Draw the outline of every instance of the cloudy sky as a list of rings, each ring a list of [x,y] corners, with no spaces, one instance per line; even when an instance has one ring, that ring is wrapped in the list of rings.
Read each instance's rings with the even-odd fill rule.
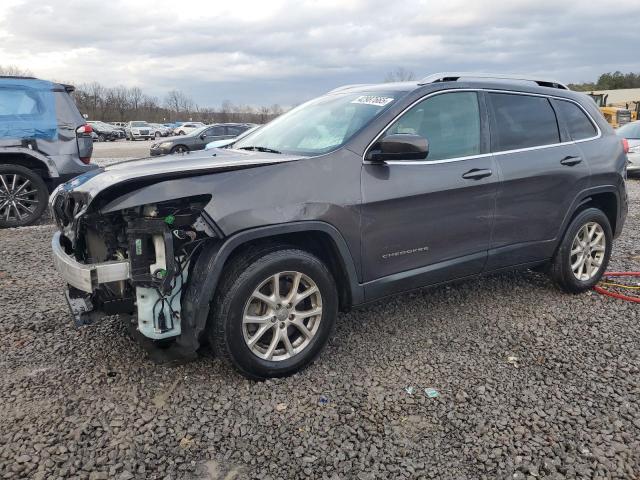
[[[566,82],[593,80],[606,71],[640,71],[640,32],[636,23],[640,16],[640,0],[595,1],[571,0],[484,0],[254,0],[212,1],[116,0],[89,2],[82,0],[0,0],[0,65],[17,65],[43,78],[79,83],[97,80],[106,86],[136,86],[162,99],[169,89],[181,89],[201,105],[216,106],[226,99],[238,104],[267,105],[277,103],[289,106],[346,83],[368,83],[382,81],[388,72],[402,66],[420,76],[445,70],[532,73]]]

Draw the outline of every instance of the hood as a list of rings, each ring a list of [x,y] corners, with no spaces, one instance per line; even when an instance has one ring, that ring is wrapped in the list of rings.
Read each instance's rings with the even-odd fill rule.
[[[84,193],[89,201],[102,191],[110,187],[127,182],[148,179],[155,179],[162,180],[193,175],[200,175],[221,171],[236,170],[299,160],[305,157],[240,150],[214,149],[213,150],[193,152],[188,154],[178,154],[125,161],[102,168],[77,177],[59,187],[62,191]]]

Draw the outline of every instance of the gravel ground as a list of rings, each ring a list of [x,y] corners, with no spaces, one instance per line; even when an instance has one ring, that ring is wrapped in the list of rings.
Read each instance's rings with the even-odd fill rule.
[[[531,272],[507,274],[400,296],[339,317],[335,336],[314,366],[290,378],[256,383],[247,381],[211,356],[175,369],[153,365],[115,317],[88,328],[75,329],[69,319],[60,281],[53,269],[48,247],[54,227],[48,224],[0,232],[0,370],[0,478],[105,478],[241,479],[436,478],[441,479],[640,478],[640,319],[638,305],[602,297],[595,293],[573,296],[558,293],[544,276]],[[625,231],[615,245],[611,269],[640,270],[640,180],[629,181],[631,208]],[[423,393],[426,387],[435,388],[440,395],[432,399]],[[404,388],[414,386],[413,395]]]

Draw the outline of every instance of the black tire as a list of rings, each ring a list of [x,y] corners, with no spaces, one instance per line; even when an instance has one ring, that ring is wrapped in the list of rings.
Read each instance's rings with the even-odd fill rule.
[[[46,209],[49,195],[48,189],[42,178],[35,172],[19,165],[5,164],[0,166],[0,177],[2,177],[0,184],[0,228],[10,228],[30,225],[36,222],[42,215]],[[8,198],[5,188],[5,184],[11,190],[14,178],[17,178],[17,183],[14,190],[18,190],[21,184],[29,181],[26,187],[19,191],[19,193],[33,191],[33,194],[26,195],[22,194],[22,204],[29,207],[31,214],[19,207],[18,212],[22,218],[20,219],[16,213],[15,207],[5,203],[5,199]],[[9,220],[6,219],[7,209],[9,209]]]
[[[188,151],[188,149],[186,146],[182,145],[178,145],[176,146],[175,146],[171,149],[170,153],[174,154],[175,153],[184,153]]]
[[[245,377],[258,380],[267,378],[288,376],[305,368],[315,360],[327,342],[334,329],[338,308],[338,298],[335,282],[328,268],[315,256],[299,249],[275,246],[242,255],[232,261],[226,268],[215,297],[207,328],[207,336],[216,353],[229,362]],[[315,283],[320,293],[322,305],[322,315],[315,334],[301,351],[288,358],[277,361],[266,360],[253,353],[245,341],[243,329],[243,317],[245,308],[255,289],[266,279],[279,272],[299,272],[305,275]]]
[[[98,142],[105,142],[106,140],[106,138],[104,134],[99,134],[98,137]]]
[[[161,133],[159,132],[155,132],[154,137],[156,139],[160,138],[161,137]]]
[[[588,208],[579,212],[571,222],[549,266],[549,275],[559,288],[568,293],[581,293],[590,289],[599,282],[608,265],[611,253],[613,236],[611,226],[607,216],[600,210],[596,208]],[[580,230],[588,223],[598,223],[603,230],[605,239],[604,254],[600,265],[592,277],[586,280],[579,280],[571,267],[572,257],[571,252],[573,241]]]

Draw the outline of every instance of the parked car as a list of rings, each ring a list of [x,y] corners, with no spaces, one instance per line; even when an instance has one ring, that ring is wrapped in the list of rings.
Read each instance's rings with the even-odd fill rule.
[[[634,121],[621,127],[616,130],[617,135],[621,137],[627,141],[628,149],[628,161],[627,168],[628,172],[633,173],[640,172],[640,121]]]
[[[151,129],[152,129],[153,137],[157,139],[161,137],[166,137],[172,134],[173,130],[162,124],[154,123],[150,123]]]
[[[396,293],[509,269],[534,267],[546,271],[563,292],[578,293],[590,290],[600,279],[608,264],[613,239],[621,233],[627,212],[624,144],[588,97],[554,81],[497,75],[445,73],[410,82],[342,87],[287,112],[234,144],[235,148],[127,162],[106,167],[104,172],[57,190],[52,197],[59,230],[52,240],[54,262],[69,286],[67,294],[76,321],[84,324],[118,312],[144,336],[165,342],[162,354],[166,360],[194,358],[202,340],[210,342],[217,354],[251,379],[289,375],[312,363],[332,333],[337,313]]]
[[[174,128],[174,135],[185,135],[195,130],[205,126],[205,124],[201,122],[186,122],[181,124]]]
[[[90,164],[93,147],[91,136],[92,130],[78,110],[70,94],[74,90],[74,86],[55,83],[30,77],[0,77],[0,228],[25,226],[36,222],[46,209],[50,192],[58,185],[78,175],[95,170],[97,166]]]
[[[230,146],[238,140],[249,134],[262,126],[263,125],[258,125],[246,124],[249,128],[236,137],[233,137],[220,140],[216,140],[206,144],[205,150],[209,150],[215,148],[221,148]]]
[[[107,123],[99,121],[88,121],[87,123],[91,125],[94,133],[96,134],[96,141],[102,142],[109,141],[114,141],[120,138],[124,138],[124,134],[122,131]]]
[[[154,136],[151,125],[144,121],[130,121],[125,128],[126,140],[134,140],[141,139],[148,140]]]
[[[150,156],[164,155],[172,153],[184,153],[190,151],[203,150],[208,142],[218,140],[233,139],[250,127],[243,124],[218,124],[214,125],[204,126],[185,135],[170,137],[160,142],[152,144],[150,150]]]

